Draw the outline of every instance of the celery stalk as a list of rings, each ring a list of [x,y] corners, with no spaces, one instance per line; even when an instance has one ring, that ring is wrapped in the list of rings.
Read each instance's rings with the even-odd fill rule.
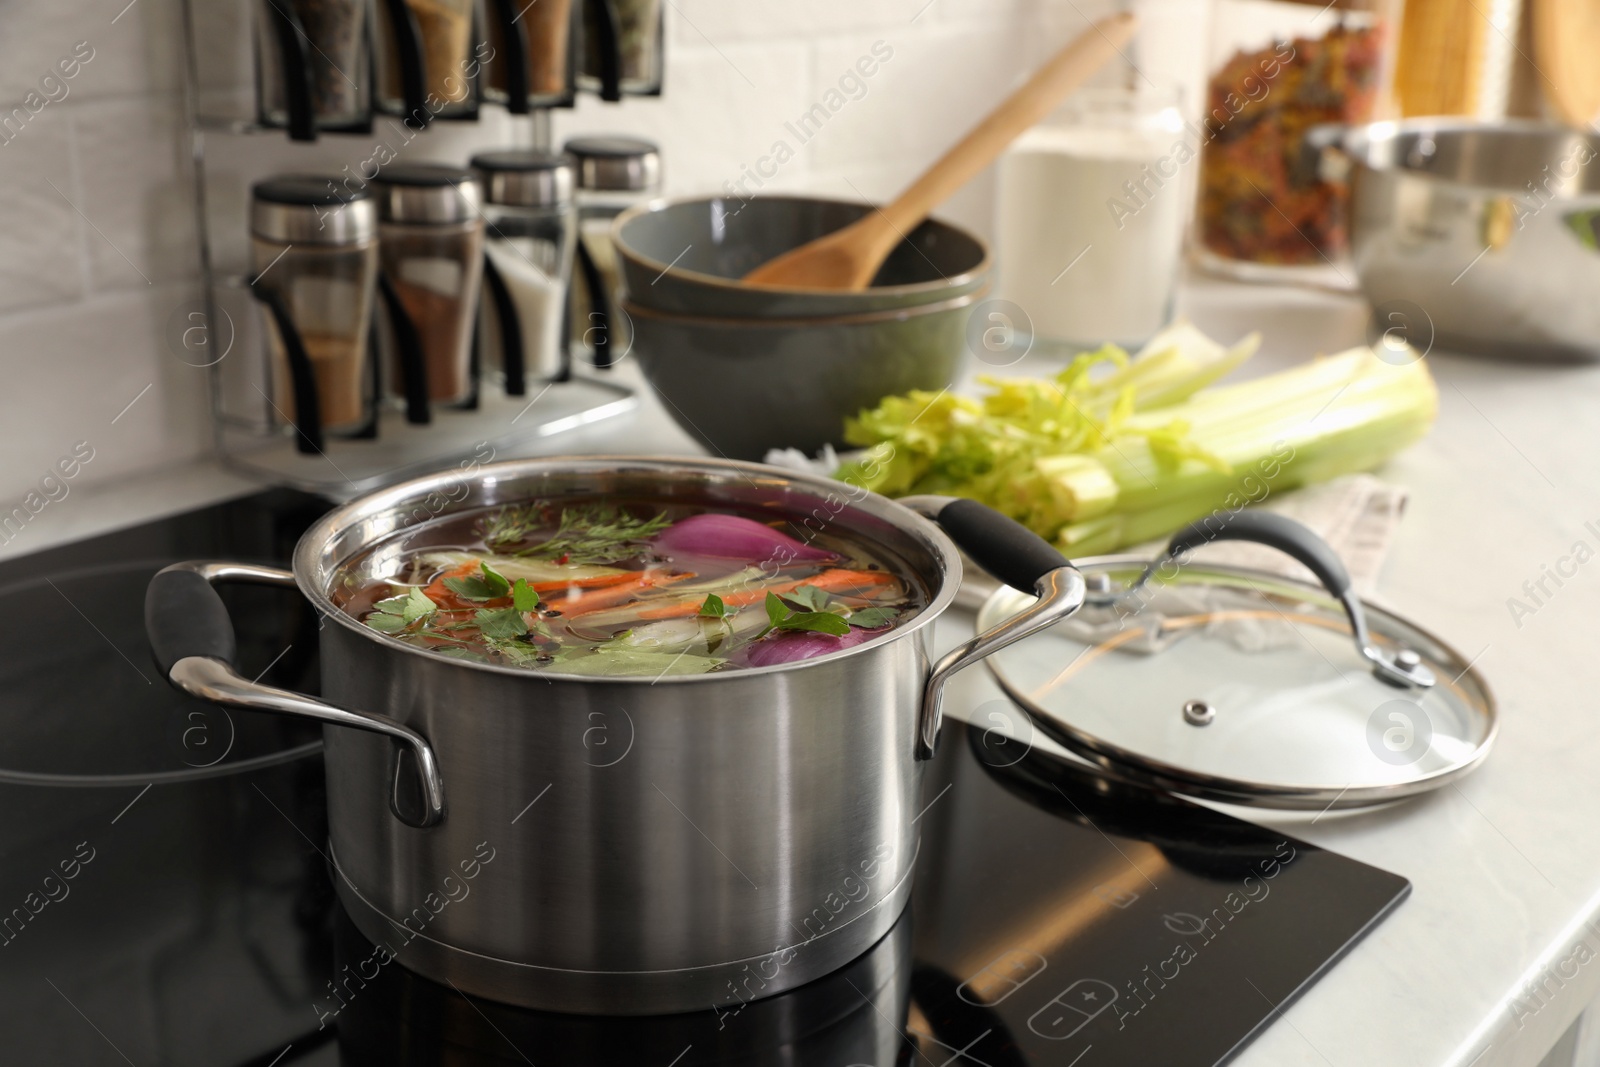
[[[1393,366],[1362,347],[1233,386],[1209,385],[1254,352],[1254,337],[1226,350],[1187,325],[1166,331],[1132,359],[1111,346],[1079,358],[1053,380],[986,381],[992,392],[980,399],[922,394],[890,398],[850,423],[848,439],[871,448],[864,460],[841,469],[837,476],[887,493],[932,492],[969,496],[996,507],[1073,553],[1099,552],[1156,537],[1214,510],[1237,508],[1271,493],[1378,465],[1425,434],[1437,413],[1437,390],[1424,362]]]

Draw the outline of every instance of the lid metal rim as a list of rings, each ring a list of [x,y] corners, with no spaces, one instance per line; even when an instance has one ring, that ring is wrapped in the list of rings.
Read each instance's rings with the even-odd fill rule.
[[[1287,810],[1340,810],[1385,804],[1435,790],[1468,774],[1485,760],[1498,736],[1499,720],[1496,698],[1473,664],[1469,664],[1457,678],[1469,677],[1483,697],[1482,713],[1487,727],[1483,738],[1470,755],[1452,765],[1408,781],[1364,786],[1329,784],[1275,785],[1190,770],[1111,744],[1069,725],[1031,699],[1007,679],[992,656],[984,664],[1009,699],[1026,714],[1035,727],[1052,740],[1105,771],[1135,782],[1191,797],[1246,806]],[[1325,599],[1329,595],[1323,587],[1278,573],[1222,564],[1204,563],[1207,570],[1289,585]],[[1150,561],[1139,555],[1107,555],[1073,561],[1081,569],[1117,566],[1142,567]],[[996,615],[1014,592],[1003,587],[990,596],[978,613],[977,625],[980,631],[994,624]],[[1427,629],[1406,619],[1405,625],[1461,660],[1460,652]],[[1363,600],[1363,607],[1391,617],[1398,617]]]

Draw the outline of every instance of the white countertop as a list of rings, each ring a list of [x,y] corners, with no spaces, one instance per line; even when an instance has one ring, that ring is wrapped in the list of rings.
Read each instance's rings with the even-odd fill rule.
[[[1474,658],[1501,703],[1501,737],[1485,766],[1458,786],[1380,811],[1268,817],[1257,811],[1239,814],[1409,878],[1413,895],[1239,1056],[1238,1067],[1534,1066],[1600,990],[1600,924],[1600,650],[1590,645],[1600,630],[1600,454],[1584,437],[1600,420],[1600,367],[1555,367],[1470,360],[1435,351],[1429,360],[1441,387],[1441,415],[1434,433],[1381,472],[1411,489],[1411,500],[1378,588],[1383,599]],[[1365,306],[1347,297],[1201,282],[1185,292],[1187,312],[1206,332],[1228,341],[1252,329],[1264,332],[1264,349],[1251,366],[1263,369],[1364,341]],[[108,487],[83,486],[42,512],[0,557],[31,551],[249,491],[254,483],[206,463]],[[693,453],[698,450],[648,397],[639,413],[541,442],[539,452]],[[1582,540],[1596,554],[1518,625],[1506,603]],[[971,671],[952,697],[953,714],[1000,696],[983,671]],[[1023,364],[1007,374],[1044,369]]]

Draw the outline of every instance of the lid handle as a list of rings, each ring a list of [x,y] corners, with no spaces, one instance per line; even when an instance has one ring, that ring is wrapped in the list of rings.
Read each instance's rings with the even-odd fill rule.
[[[1242,510],[1229,514],[1208,516],[1181,529],[1170,540],[1161,563],[1171,559],[1186,564],[1188,554],[1208,543],[1230,540],[1258,543],[1281,551],[1305,565],[1334,597],[1344,598],[1352,584],[1349,574],[1334,550],[1314,532],[1303,524],[1280,514],[1264,511]],[[1142,582],[1151,573],[1148,567]]]
[[[1090,598],[1095,603],[1108,603],[1141,589],[1157,571],[1172,563],[1183,566],[1194,549],[1216,541],[1231,540],[1257,543],[1277,549],[1305,565],[1344,607],[1360,655],[1371,663],[1376,678],[1401,688],[1427,688],[1436,684],[1436,678],[1412,649],[1401,648],[1391,653],[1376,647],[1371,640],[1360,600],[1353,589],[1349,574],[1333,549],[1308,526],[1282,515],[1261,510],[1243,510],[1225,514],[1214,514],[1193,523],[1174,534],[1162,556],[1152,561],[1129,589],[1110,598]]]

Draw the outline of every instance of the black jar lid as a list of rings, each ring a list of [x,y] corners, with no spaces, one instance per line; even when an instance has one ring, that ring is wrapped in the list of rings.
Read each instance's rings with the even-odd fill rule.
[[[353,186],[340,177],[323,175],[285,175],[262,180],[252,185],[251,232],[262,238],[289,243],[329,244],[352,244],[371,239],[375,229],[376,212],[371,193],[365,185]]]
[[[413,224],[455,224],[479,218],[482,197],[477,175],[467,168],[437,164],[412,164],[384,168],[375,179],[379,217],[382,221]]]
[[[569,139],[563,149],[576,159],[579,189],[602,191],[650,191],[658,187],[661,180],[661,160],[659,146],[645,139],[619,136],[583,136]]]
[[[563,154],[529,150],[500,150],[480,153],[472,157],[471,165],[482,184],[487,203],[525,207],[558,207],[571,203],[574,186],[573,158]]]

